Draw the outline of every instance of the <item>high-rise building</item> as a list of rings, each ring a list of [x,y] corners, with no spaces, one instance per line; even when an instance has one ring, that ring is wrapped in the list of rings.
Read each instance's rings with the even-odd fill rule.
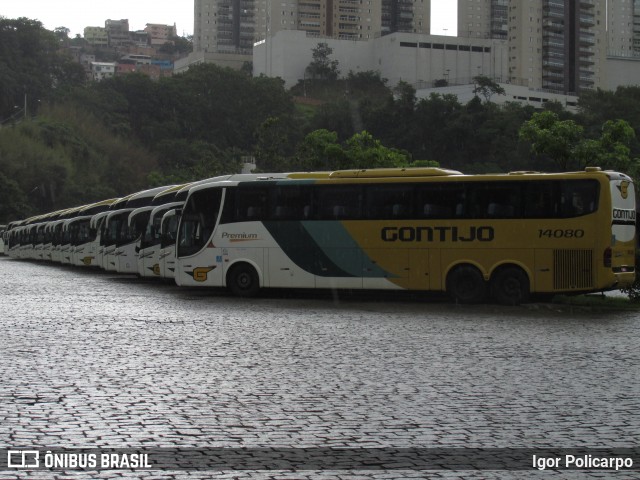
[[[490,32],[492,19],[491,10],[491,0],[458,0],[458,26],[457,31],[459,37],[470,38],[490,38]]]
[[[256,37],[256,8],[264,7],[264,5],[272,2],[265,0],[194,0],[194,51],[241,53],[250,53]]]
[[[431,12],[431,0],[421,0],[417,1],[409,0],[382,0],[381,4],[380,21],[380,32],[384,35],[397,32],[430,34]]]
[[[273,0],[195,0],[194,51],[250,53],[253,43],[282,30],[303,30],[310,36],[354,40],[367,40],[393,32],[430,33],[430,0],[291,0],[284,2]]]
[[[636,50],[636,55],[640,54],[634,46],[640,47],[640,43],[633,42],[640,42],[640,1],[634,0],[607,0],[607,31],[608,53],[609,55],[621,57],[633,57]]]
[[[507,39],[508,27],[508,14],[509,0],[458,0],[458,36],[466,38],[480,38]]]
[[[640,0],[633,0],[633,30],[634,34],[633,43],[633,56],[640,56]]]
[[[511,83],[563,93],[576,93],[582,90],[605,86],[604,78],[607,44],[606,28],[607,0],[467,0],[458,0],[458,36],[505,39],[509,42],[509,79]],[[631,23],[630,12],[618,9],[615,14],[620,16],[616,23],[622,23],[622,18]],[[613,3],[630,5],[630,0],[608,0]],[[623,39],[627,49],[631,44],[631,36]],[[624,30],[630,32],[631,26]],[[612,11],[610,2],[609,16]]]
[[[285,3],[268,1],[267,9],[268,15],[268,34],[273,34],[282,30],[299,30],[307,32],[308,36],[354,40],[373,38],[375,33],[380,33],[381,6],[379,1],[369,0],[360,1],[350,0],[296,0]],[[259,26],[256,31],[260,31]]]

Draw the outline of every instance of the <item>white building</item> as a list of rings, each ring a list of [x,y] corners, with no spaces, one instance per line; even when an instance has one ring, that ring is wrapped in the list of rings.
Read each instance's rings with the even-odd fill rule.
[[[91,62],[91,75],[93,80],[99,81],[105,78],[114,77],[116,68],[116,63],[98,62]]]
[[[445,80],[449,84],[469,84],[476,75],[483,75],[499,81],[507,78],[508,74],[506,41],[498,40],[402,33],[396,33],[376,38],[367,42],[312,37],[301,31],[281,31],[254,45],[253,66],[254,75],[262,74],[272,77],[281,77],[288,89],[305,78],[305,70],[312,60],[312,51],[321,41],[333,49],[331,60],[337,60],[342,77],[351,72],[378,71],[392,88],[400,81],[405,81],[419,88],[433,85],[437,80]]]
[[[566,110],[577,113],[578,96],[572,95],[567,95],[550,92],[518,85],[503,83],[497,84],[505,90],[505,95],[500,95],[496,94],[492,96],[490,101],[495,104],[500,105],[511,102],[532,106],[536,108],[543,108],[545,103],[553,101],[560,103]],[[456,96],[461,104],[465,104],[472,100],[476,95],[473,91],[476,87],[472,84],[452,86],[438,88],[432,88],[418,89],[416,92],[416,98],[420,99],[427,98],[433,93],[443,95],[448,94],[452,94]],[[480,100],[484,101],[483,97],[479,96]]]

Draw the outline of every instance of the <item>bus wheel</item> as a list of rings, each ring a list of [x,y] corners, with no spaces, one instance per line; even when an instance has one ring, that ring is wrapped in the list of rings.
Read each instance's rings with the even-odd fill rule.
[[[528,276],[522,269],[515,267],[506,267],[498,271],[492,276],[490,284],[491,292],[492,297],[499,303],[505,305],[516,305],[528,301],[530,293],[530,288]]]
[[[487,286],[481,273],[476,267],[468,266],[461,266],[456,268],[448,274],[446,284],[446,289],[450,296],[458,303],[469,304],[480,303],[485,299],[487,291]]]
[[[246,297],[251,297],[256,295],[260,288],[259,279],[257,272],[252,266],[246,263],[241,263],[232,267],[227,276],[227,284],[230,290],[235,296]]]

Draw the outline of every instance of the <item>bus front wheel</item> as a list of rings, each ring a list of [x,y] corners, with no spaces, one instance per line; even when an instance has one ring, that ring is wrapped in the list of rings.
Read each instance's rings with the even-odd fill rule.
[[[526,302],[529,298],[530,292],[530,288],[528,276],[522,269],[515,267],[506,267],[501,269],[492,276],[490,284],[491,292],[492,297],[499,303],[505,305],[517,305]]]
[[[232,267],[227,276],[227,284],[230,290],[235,296],[246,297],[251,297],[256,295],[260,289],[259,278],[255,268],[245,262]]]
[[[485,299],[487,291],[487,286],[482,274],[477,268],[469,265],[457,267],[449,273],[447,277],[446,288],[450,296],[458,303],[469,304],[481,303]]]

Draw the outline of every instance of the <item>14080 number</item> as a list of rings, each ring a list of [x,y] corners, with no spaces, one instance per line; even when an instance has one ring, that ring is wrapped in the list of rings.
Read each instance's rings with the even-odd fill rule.
[[[549,229],[539,229],[539,238],[584,238],[584,230],[580,229],[557,229],[553,230]]]

